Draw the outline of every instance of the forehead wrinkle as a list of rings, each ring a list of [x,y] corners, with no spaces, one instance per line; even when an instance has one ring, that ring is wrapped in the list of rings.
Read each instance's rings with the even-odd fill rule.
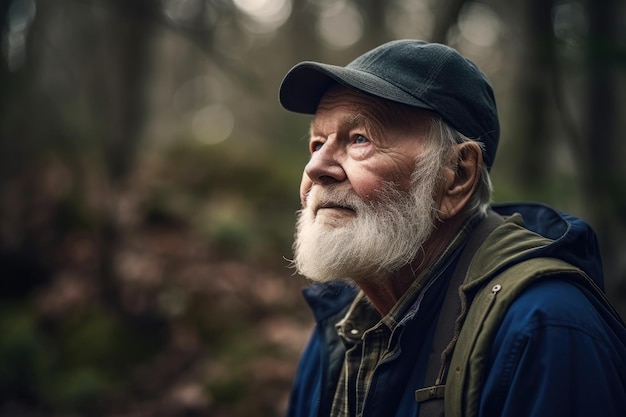
[[[346,123],[351,125],[356,126],[367,124],[367,117],[362,113],[360,112],[352,116],[346,117]]]
[[[363,127],[368,133],[382,138],[386,126],[390,124],[395,124],[396,114],[399,110],[394,104],[385,100],[374,98],[360,92],[341,87],[338,87],[329,91],[325,97],[319,104],[318,111],[323,108],[325,112],[329,112],[333,114],[336,107],[344,108],[347,112],[342,114],[339,118],[333,118],[329,123],[337,123],[337,126],[341,126],[351,128]],[[317,117],[313,117],[310,128],[311,133],[318,131],[324,131],[324,126],[320,123],[326,123],[330,120],[326,118],[321,120]]]
[[[339,126],[348,126],[352,128],[363,127],[368,131],[372,125],[370,119],[363,112],[359,112],[351,115],[344,115],[339,118],[338,122]],[[315,118],[311,121],[309,129],[312,134],[315,131],[320,128],[318,119]]]

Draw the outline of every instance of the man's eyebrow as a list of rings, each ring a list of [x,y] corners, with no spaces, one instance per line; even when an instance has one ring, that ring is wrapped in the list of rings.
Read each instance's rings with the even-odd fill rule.
[[[342,117],[341,123],[343,124],[350,125],[354,127],[360,127],[358,126],[368,127],[370,124],[369,119],[364,113],[358,113],[354,115],[346,116]],[[313,119],[310,124],[309,128],[310,132],[314,131],[316,127],[315,123],[315,119]]]

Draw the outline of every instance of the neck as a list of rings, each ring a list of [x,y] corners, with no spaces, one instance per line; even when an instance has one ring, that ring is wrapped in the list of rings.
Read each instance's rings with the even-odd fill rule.
[[[413,261],[394,273],[381,277],[374,277],[370,279],[356,279],[355,282],[369,299],[382,316],[388,314],[417,278],[436,261],[454,238],[465,220],[465,217],[456,219],[450,219],[444,223],[439,222],[436,227],[423,245],[421,250]]]

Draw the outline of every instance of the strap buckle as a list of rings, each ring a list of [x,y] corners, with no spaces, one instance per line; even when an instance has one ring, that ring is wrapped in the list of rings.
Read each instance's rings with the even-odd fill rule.
[[[434,399],[444,398],[445,390],[445,385],[436,385],[434,386],[426,387],[415,391],[415,400],[419,403]]]

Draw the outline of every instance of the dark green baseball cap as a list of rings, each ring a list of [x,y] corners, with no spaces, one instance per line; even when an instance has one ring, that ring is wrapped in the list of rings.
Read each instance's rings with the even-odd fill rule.
[[[280,86],[279,101],[285,109],[299,113],[314,114],[324,93],[335,83],[381,98],[435,112],[447,123],[466,136],[484,144],[483,156],[486,165],[490,169],[494,161],[499,140],[499,122],[494,94],[490,83],[484,74],[475,64],[452,48],[445,45],[415,40],[396,40],[384,44],[360,56],[344,67],[309,61],[298,63],[286,74]]]

